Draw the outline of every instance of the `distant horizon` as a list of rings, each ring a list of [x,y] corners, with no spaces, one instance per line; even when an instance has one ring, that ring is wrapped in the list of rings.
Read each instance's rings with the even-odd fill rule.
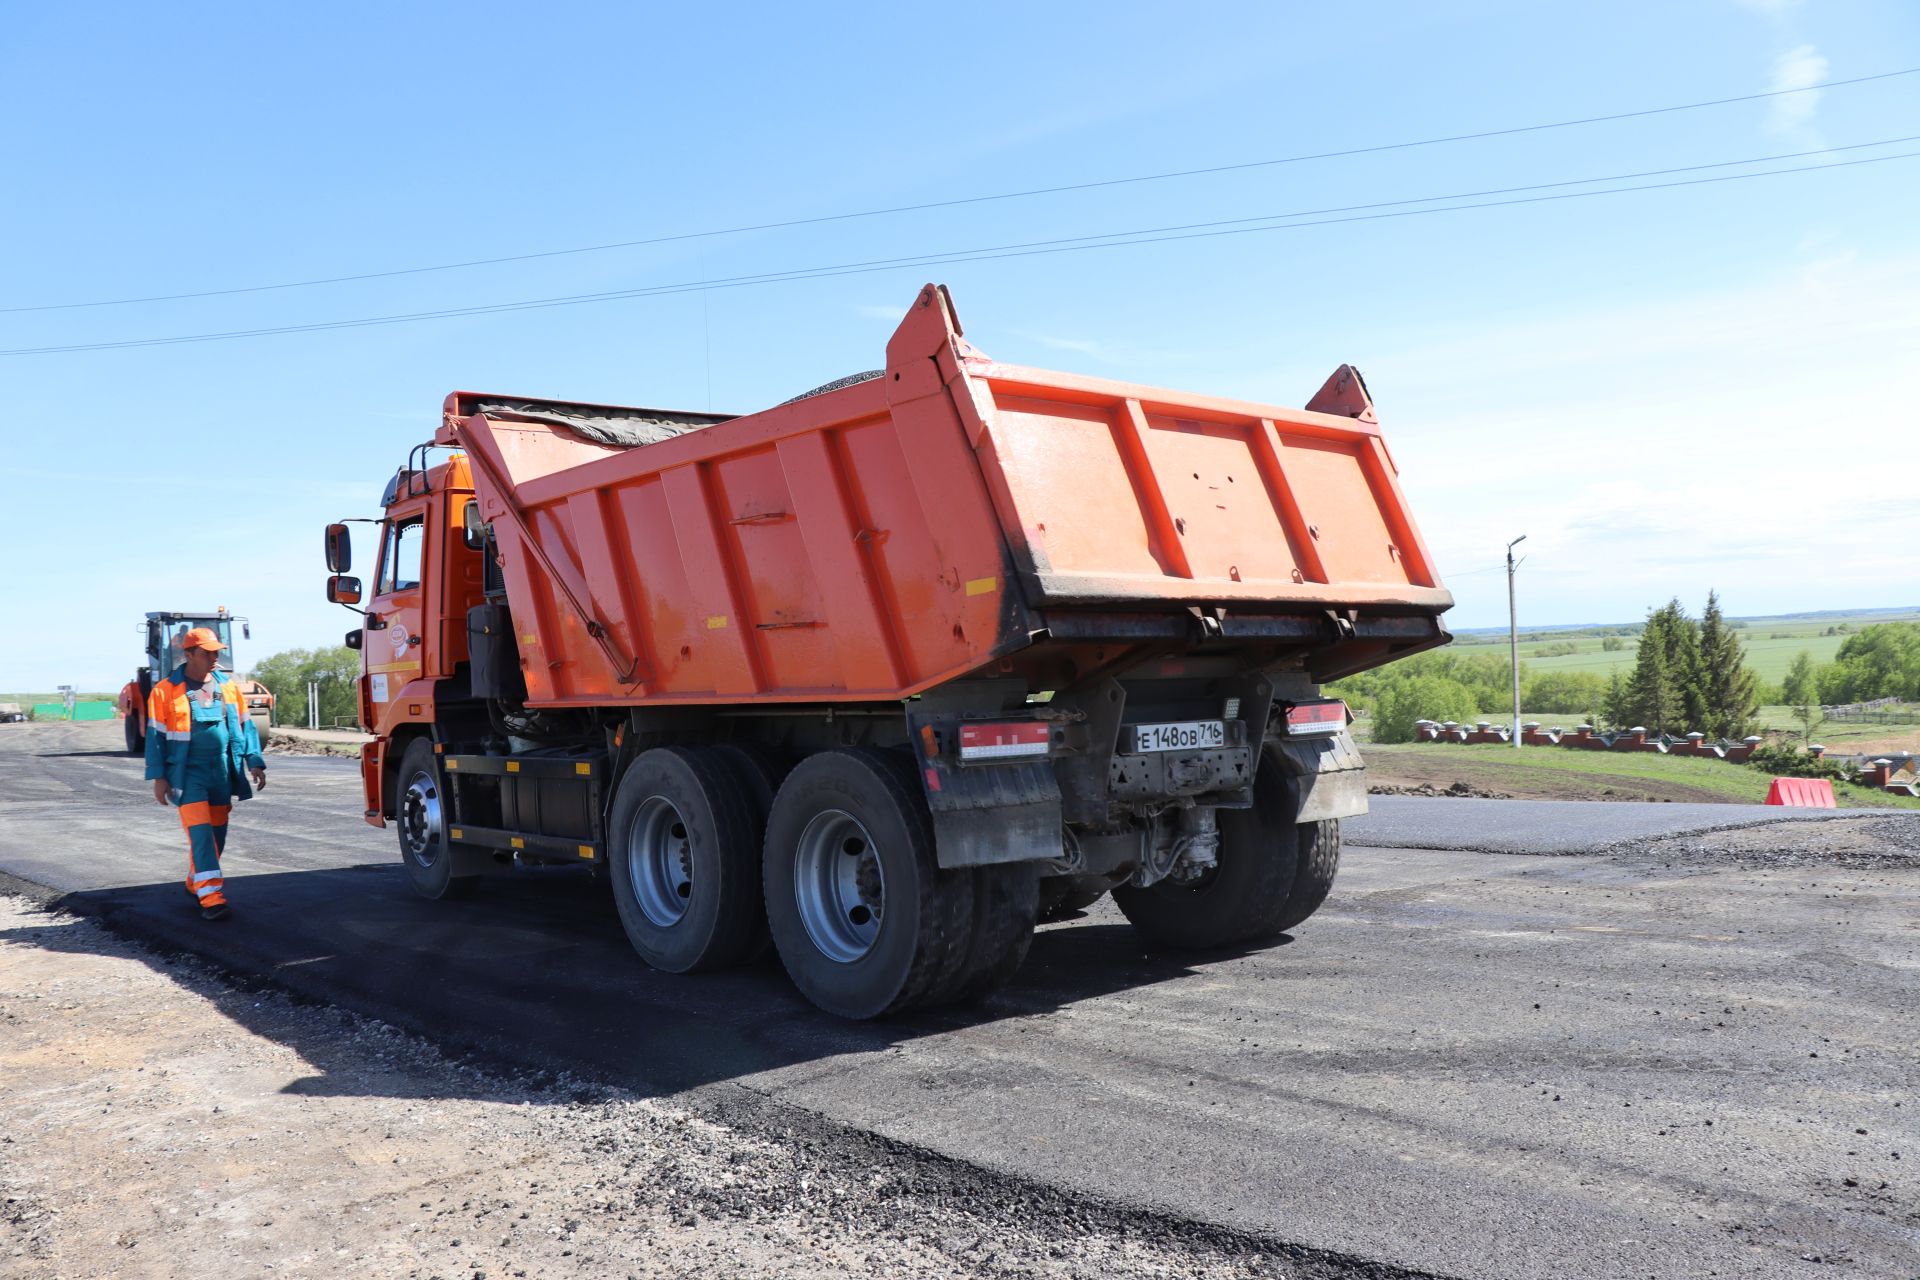
[[[1891,620],[1899,620],[1911,616],[1920,619],[1920,604],[1907,606],[1887,606],[1864,608],[1847,608],[1750,615],[1726,614],[1727,620],[1749,623],[1802,621],[1877,617],[1892,614]],[[1578,631],[1601,628],[1642,626],[1646,620],[1642,617],[1634,620],[1597,621],[1574,623],[1528,623],[1523,620],[1518,628],[1521,633],[1556,631]],[[1448,628],[1455,635],[1507,634],[1511,627],[1504,625]]]

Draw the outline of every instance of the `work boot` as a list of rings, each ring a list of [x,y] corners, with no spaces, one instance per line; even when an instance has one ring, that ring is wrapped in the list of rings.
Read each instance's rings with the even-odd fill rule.
[[[213,921],[226,918],[230,913],[230,908],[223,896],[215,894],[200,900],[202,920]]]

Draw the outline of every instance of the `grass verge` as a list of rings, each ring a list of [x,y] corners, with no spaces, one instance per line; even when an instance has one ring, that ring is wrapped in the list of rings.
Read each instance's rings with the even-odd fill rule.
[[[1518,798],[1656,800],[1759,804],[1764,801],[1772,778],[1749,766],[1716,760],[1643,753],[1582,751],[1557,747],[1514,748],[1496,744],[1407,744],[1364,747],[1373,782],[1392,785],[1432,783],[1443,788],[1456,780]],[[1920,810],[1920,798],[1896,796],[1849,784],[1836,784],[1836,796],[1841,808],[1902,808]]]

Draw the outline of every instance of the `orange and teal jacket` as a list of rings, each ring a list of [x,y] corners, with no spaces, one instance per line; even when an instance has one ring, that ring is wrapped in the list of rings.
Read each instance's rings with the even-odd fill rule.
[[[150,780],[165,778],[174,791],[185,790],[192,722],[184,664],[153,688],[148,698],[145,755],[145,779]],[[239,687],[227,674],[216,669],[213,674],[223,700],[228,740],[229,772],[234,794],[241,799],[251,798],[252,790],[246,770],[265,767],[258,731],[249,715]]]

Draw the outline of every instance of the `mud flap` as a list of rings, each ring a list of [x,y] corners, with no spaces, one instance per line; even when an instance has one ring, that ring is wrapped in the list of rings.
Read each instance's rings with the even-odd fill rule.
[[[1345,731],[1328,738],[1307,739],[1269,738],[1266,748],[1289,776],[1291,786],[1299,798],[1299,810],[1294,819],[1299,823],[1358,816],[1369,812],[1364,762],[1350,733]]]
[[[921,761],[922,779],[932,812],[938,865],[944,869],[1057,858],[1062,856],[1062,817],[1060,792],[1051,764],[996,765],[972,768],[934,766]]]

